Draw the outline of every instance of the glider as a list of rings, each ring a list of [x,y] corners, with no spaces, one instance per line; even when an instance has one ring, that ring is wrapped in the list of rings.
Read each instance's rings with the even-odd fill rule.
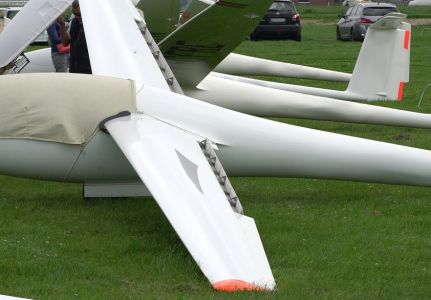
[[[3,96],[0,100],[0,172],[8,175],[62,181],[102,184],[106,187],[136,182],[146,186],[214,289],[222,291],[255,290],[274,290],[276,285],[253,219],[244,215],[244,210],[226,174],[238,176],[278,176],[338,179],[431,186],[431,152],[423,150],[298,127],[263,119],[202,102],[171,90],[174,81],[161,68],[160,53],[153,50],[154,43],[147,30],[131,9],[128,0],[80,0],[93,75],[44,73],[40,74],[20,74],[0,76],[0,87]],[[33,28],[41,28],[54,20],[70,4],[72,0],[31,0],[0,36],[0,45],[8,44],[13,32],[22,36],[12,47],[0,47],[0,67],[5,68],[39,32]],[[69,95],[60,102],[52,95]]]

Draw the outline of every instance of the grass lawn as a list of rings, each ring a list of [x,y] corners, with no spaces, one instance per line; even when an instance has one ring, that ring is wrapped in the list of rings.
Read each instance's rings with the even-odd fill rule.
[[[45,182],[0,176],[0,294],[4,294],[37,299],[120,299],[129,298],[152,299],[367,299],[426,299],[431,297],[431,221],[430,188],[425,188],[318,180],[271,178],[233,178],[233,183],[247,214],[255,218],[279,289],[272,293],[247,293],[229,294],[214,292],[152,198],[82,200],[82,185]],[[352,71],[361,43],[355,42],[336,42],[335,37],[335,25],[328,23],[310,23],[303,26],[303,42],[281,41],[243,42],[237,50],[238,53],[348,72]],[[302,120],[280,119],[282,122],[423,148],[431,150],[431,136],[428,130]],[[416,105],[423,88],[431,81],[431,27],[413,27],[410,83],[406,85],[404,101],[377,104],[408,110],[418,110]],[[346,84],[299,80],[282,81],[339,89],[345,88]],[[427,95],[423,111],[431,111],[431,90]]]

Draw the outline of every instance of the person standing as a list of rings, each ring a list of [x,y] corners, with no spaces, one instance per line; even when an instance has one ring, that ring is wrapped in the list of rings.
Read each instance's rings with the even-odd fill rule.
[[[56,72],[68,72],[69,62],[69,56],[70,46],[63,46],[61,39],[60,26],[60,22],[65,23],[63,16],[60,16],[54,23],[50,25],[47,29],[48,36],[51,44],[51,56],[54,67]]]
[[[69,70],[70,73],[79,73],[92,74],[91,65],[87,45],[84,28],[82,20],[80,8],[78,0],[75,0],[72,5],[72,10],[74,17],[70,22],[69,31],[67,31],[66,27],[65,22],[60,22],[60,27],[61,39],[64,46],[70,45],[70,49]]]

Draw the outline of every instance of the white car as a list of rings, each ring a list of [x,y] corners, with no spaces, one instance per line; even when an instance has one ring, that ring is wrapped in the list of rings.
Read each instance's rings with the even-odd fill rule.
[[[22,7],[8,7],[6,8],[0,8],[0,17],[3,21],[3,28],[6,27],[13,17],[20,11]],[[49,41],[49,38],[46,30],[36,38],[32,43],[33,44],[42,44],[47,45]]]

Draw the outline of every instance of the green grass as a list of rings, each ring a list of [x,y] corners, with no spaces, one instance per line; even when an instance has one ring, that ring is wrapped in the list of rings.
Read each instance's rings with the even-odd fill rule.
[[[152,299],[428,299],[431,294],[431,223],[430,188],[424,188],[318,180],[267,178],[232,178],[247,215],[255,217],[278,287],[275,293],[251,293],[227,294],[214,292],[152,198],[81,200],[81,185],[45,182],[0,176],[0,293],[38,299],[120,299],[129,298]],[[310,24],[304,27],[304,41],[300,43],[289,41],[244,42],[236,52],[319,67],[351,72],[361,43],[335,42],[335,26],[330,24],[320,25]],[[423,148],[431,149],[430,134],[428,130],[300,120],[279,119],[288,123]],[[422,31],[416,26],[413,30],[411,81],[405,88],[405,100],[401,103],[378,103],[391,107],[417,111],[416,104],[424,86],[430,82],[431,52],[431,30]],[[282,80],[289,82],[342,89],[344,84],[302,80]],[[431,92],[427,98],[426,110],[430,112]]]

